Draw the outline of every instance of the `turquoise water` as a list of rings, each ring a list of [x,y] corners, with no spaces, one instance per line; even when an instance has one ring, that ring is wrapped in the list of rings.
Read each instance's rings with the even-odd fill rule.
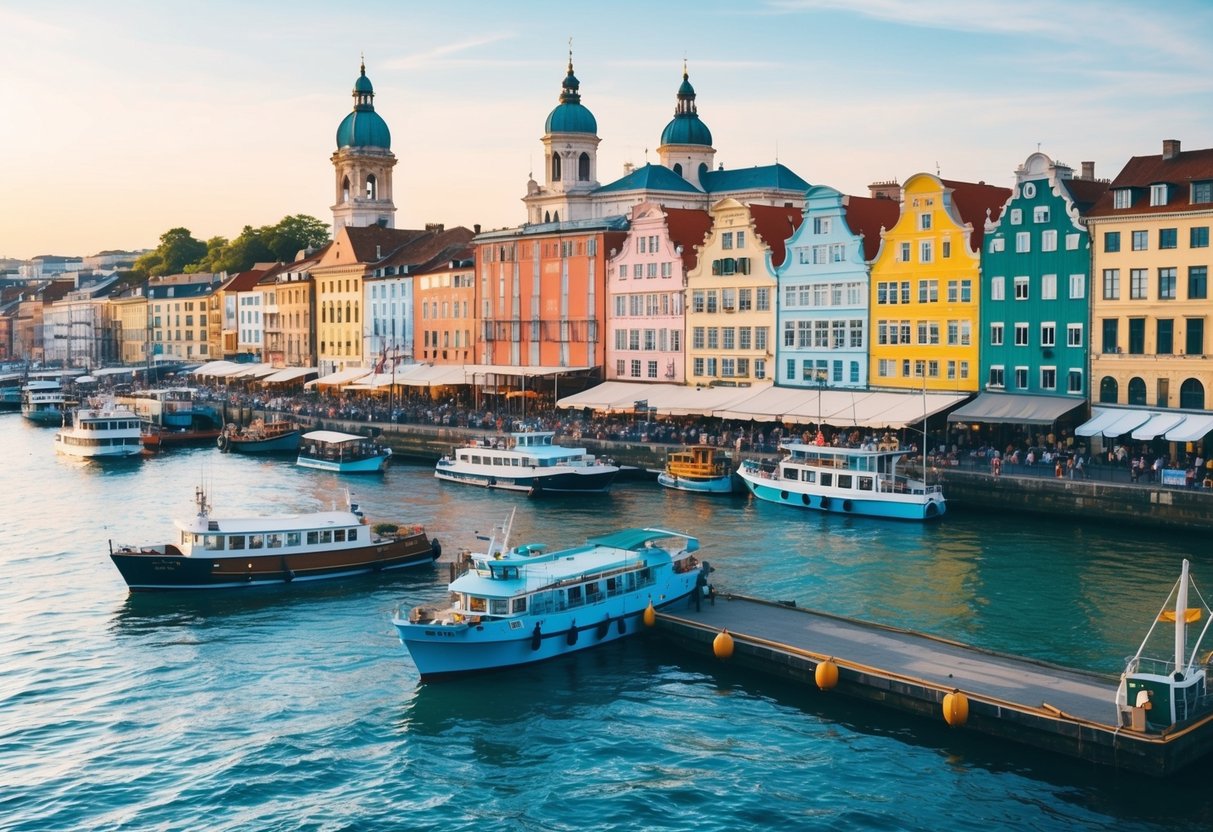
[[[720,499],[661,490],[653,483],[622,483],[606,499],[539,500],[435,482],[428,466],[396,464],[382,477],[352,479],[203,449],[102,466],[55,457],[52,431],[0,416],[0,447],[5,451],[0,558],[0,830],[479,830],[690,829],[1070,830],[1209,828],[1213,824],[1212,763],[1200,764],[1172,782],[1157,782],[1047,755],[759,677],[643,637],[521,671],[422,686],[390,623],[391,610],[443,597],[447,569],[308,586],[182,595],[130,595],[106,555],[108,541],[159,542],[171,532],[170,517],[190,514],[194,485],[206,482],[218,515],[312,510],[343,500],[348,485],[372,519],[420,522],[441,539],[448,557],[517,506],[515,539],[560,545],[628,525],[658,524],[699,534],[719,589],[780,599],[1096,671],[1117,673],[1175,581],[1181,557],[1191,557],[1196,585],[1213,587],[1213,561],[1202,538],[1010,515],[996,518],[957,511],[928,526],[812,515],[739,497]]]

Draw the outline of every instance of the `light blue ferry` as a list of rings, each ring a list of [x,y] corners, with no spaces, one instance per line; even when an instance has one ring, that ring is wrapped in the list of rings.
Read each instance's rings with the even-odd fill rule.
[[[398,609],[392,619],[423,680],[535,663],[633,635],[643,627],[649,611],[679,605],[703,598],[710,567],[692,555],[699,549],[699,540],[686,534],[653,528],[635,528],[591,538],[583,545],[551,552],[539,544],[508,547],[512,516],[493,532],[485,553],[462,552],[458,568],[465,570],[449,584],[451,599],[448,608],[417,606],[405,618]]]
[[[772,464],[746,459],[738,472],[746,487],[758,498],[781,504],[834,513],[911,520],[927,520],[941,518],[946,513],[946,502],[940,486],[927,484],[898,472],[898,465],[909,451],[834,447],[797,441],[784,441],[780,446],[788,454]]]

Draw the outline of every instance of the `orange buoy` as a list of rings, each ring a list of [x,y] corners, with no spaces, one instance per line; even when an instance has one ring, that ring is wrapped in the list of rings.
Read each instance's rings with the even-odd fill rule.
[[[839,678],[839,670],[837,665],[831,660],[825,660],[818,663],[814,674],[816,683],[820,690],[825,691],[829,690],[835,687]]]
[[[951,693],[945,695],[942,705],[944,721],[950,726],[955,727],[963,726],[967,721],[969,710],[969,704],[966,696],[957,689]]]
[[[651,627],[655,625],[656,621],[656,615],[651,599],[644,612],[642,617],[643,623],[646,627]]]
[[[721,631],[713,640],[713,651],[716,657],[723,660],[730,658],[733,654],[734,648],[734,641],[732,637],[726,629]]]

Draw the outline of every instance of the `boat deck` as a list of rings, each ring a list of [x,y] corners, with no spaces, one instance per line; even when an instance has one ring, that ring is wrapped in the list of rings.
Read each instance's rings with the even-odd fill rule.
[[[959,689],[969,701],[969,717],[965,728],[1103,764],[1160,776],[1171,773],[1213,749],[1213,714],[1174,731],[1135,731],[1121,724],[1115,700],[1118,678],[987,651],[928,635],[772,602],[737,596],[718,596],[714,603],[702,602],[701,609],[659,614],[659,632],[711,656],[713,638],[725,628],[734,637],[734,663],[806,683],[816,693],[814,673],[819,662],[830,659],[839,667],[839,681],[835,693],[941,720],[943,695]]]

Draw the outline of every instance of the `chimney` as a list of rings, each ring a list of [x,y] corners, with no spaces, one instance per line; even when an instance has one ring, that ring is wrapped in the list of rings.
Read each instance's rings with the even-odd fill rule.
[[[1180,140],[1174,139],[1168,139],[1163,141],[1163,145],[1162,160],[1171,160],[1177,157],[1181,153]]]
[[[432,233],[440,233],[444,231],[444,223],[427,223],[425,226],[425,231]]]
[[[481,232],[481,225],[479,224],[474,224],[473,227],[474,234],[479,235]]]
[[[870,197],[876,199],[887,199],[895,201],[900,201],[901,195],[901,189],[896,180],[890,180],[882,182],[876,182],[869,185]]]
[[[1083,161],[1081,164],[1081,173],[1080,178],[1084,180],[1089,180],[1093,181],[1095,177],[1094,168],[1095,164],[1094,161]]]

